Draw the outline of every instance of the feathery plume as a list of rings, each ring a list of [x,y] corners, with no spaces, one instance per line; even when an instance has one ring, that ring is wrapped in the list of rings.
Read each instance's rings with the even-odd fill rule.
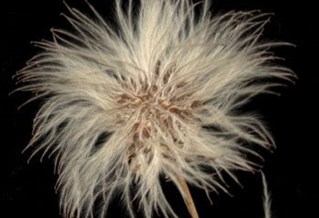
[[[198,217],[187,183],[208,192],[218,189],[227,190],[223,187],[221,171],[226,172],[236,180],[233,170],[254,171],[254,164],[244,155],[248,153],[259,155],[243,144],[256,144],[268,149],[273,145],[273,140],[257,116],[242,113],[237,110],[257,94],[271,92],[270,88],[278,85],[273,79],[289,79],[292,74],[288,69],[274,64],[275,57],[270,53],[269,49],[282,43],[260,41],[260,37],[269,16],[256,11],[246,12],[231,12],[221,15],[210,15],[210,0],[204,0],[198,6],[186,0],[141,0],[137,13],[133,9],[133,0],[128,0],[128,6],[123,9],[122,0],[115,3],[116,28],[110,26],[92,6],[88,4],[96,16],[92,19],[75,9],[68,7],[69,15],[64,15],[73,28],[73,32],[52,28],[53,40],[34,43],[44,51],[37,55],[18,74],[18,80],[24,83],[16,90],[33,92],[35,96],[27,102],[39,99],[46,99],[34,120],[33,136],[27,148],[34,148],[33,155],[41,151],[43,155],[53,155],[59,177],[57,185],[60,193],[61,211],[65,217],[93,217],[94,212],[99,211],[98,217],[106,217],[110,200],[119,192],[130,217],[136,217],[132,201],[137,201],[140,209],[146,218],[151,218],[154,211],[167,218],[177,216],[165,197],[160,182],[160,178],[167,178],[176,186],[183,197],[192,217]],[[197,6],[202,7],[200,14],[194,13]],[[100,203],[97,209],[96,201]]]

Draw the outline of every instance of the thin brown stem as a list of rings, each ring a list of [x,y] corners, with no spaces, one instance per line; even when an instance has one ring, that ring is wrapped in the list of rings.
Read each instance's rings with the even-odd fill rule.
[[[187,184],[184,178],[180,176],[176,176],[177,180],[178,181],[182,188],[182,195],[185,203],[191,216],[191,218],[199,218],[198,213],[191,194]]]

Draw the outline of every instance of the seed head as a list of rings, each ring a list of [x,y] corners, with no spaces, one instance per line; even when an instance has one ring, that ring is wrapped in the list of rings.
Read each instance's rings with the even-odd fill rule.
[[[285,79],[292,77],[290,71],[273,63],[274,58],[268,49],[281,43],[260,42],[259,38],[269,16],[258,12],[230,12],[223,15],[211,15],[209,1],[205,0],[200,4],[201,10],[200,14],[195,13],[195,5],[185,0],[142,0],[136,13],[131,0],[125,10],[122,6],[122,1],[116,1],[115,11],[117,26],[113,28],[89,5],[95,14],[95,20],[76,10],[68,7],[70,15],[65,16],[73,28],[73,32],[57,29],[52,30],[54,40],[35,43],[44,50],[32,59],[27,66],[18,73],[19,82],[25,82],[18,90],[35,92],[33,100],[40,98],[45,100],[34,121],[34,135],[27,148],[34,147],[34,154],[40,151],[54,156],[59,177],[58,184],[62,214],[66,217],[91,217],[98,211],[97,217],[105,217],[110,200],[119,192],[131,218],[136,216],[131,201],[137,201],[140,209],[146,218],[151,218],[154,210],[166,217],[177,217],[164,195],[160,182],[161,177],[169,179],[184,194],[180,177],[189,184],[209,192],[223,187],[220,171],[226,172],[236,179],[233,170],[253,171],[255,165],[245,157],[247,153],[258,154],[244,145],[249,143],[271,148],[273,141],[260,121],[255,115],[240,113],[237,109],[259,93],[270,92],[274,78]]]

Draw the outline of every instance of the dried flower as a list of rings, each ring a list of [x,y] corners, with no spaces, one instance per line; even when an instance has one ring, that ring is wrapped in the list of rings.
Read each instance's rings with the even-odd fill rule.
[[[269,148],[273,145],[271,137],[257,117],[235,111],[257,94],[269,92],[271,87],[278,84],[271,82],[274,78],[289,79],[292,75],[289,70],[273,63],[274,57],[268,49],[282,43],[260,42],[259,38],[268,19],[268,15],[257,11],[247,12],[230,12],[223,15],[213,16],[209,13],[210,1],[204,0],[201,4],[201,14],[194,13],[195,5],[186,0],[145,0],[140,2],[139,11],[135,14],[130,0],[127,7],[123,9],[121,0],[115,6],[117,26],[113,28],[89,5],[95,15],[95,21],[75,9],[68,7],[70,15],[65,16],[73,27],[73,32],[52,28],[53,41],[44,41],[35,43],[45,51],[32,59],[27,66],[18,73],[18,80],[24,83],[18,90],[36,93],[30,101],[40,98],[45,100],[34,121],[34,135],[27,148],[35,147],[34,154],[42,150],[43,154],[54,155],[59,176],[58,184],[62,214],[66,217],[93,217],[93,210],[100,211],[99,217],[105,217],[109,204],[115,193],[120,193],[131,218],[135,216],[132,200],[137,200],[144,217],[151,218],[155,209],[165,217],[177,217],[164,195],[160,182],[160,177],[165,177],[175,184],[182,195],[193,217],[197,217],[186,183],[209,192],[223,187],[220,171],[225,171],[236,180],[233,170],[253,171],[255,165],[244,156],[248,152],[258,155],[241,143],[245,142]],[[96,209],[97,198],[101,199],[100,207]],[[137,189],[132,192],[132,185]]]

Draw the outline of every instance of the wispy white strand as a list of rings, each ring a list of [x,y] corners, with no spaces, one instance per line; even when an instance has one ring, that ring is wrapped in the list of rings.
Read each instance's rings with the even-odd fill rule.
[[[96,18],[91,19],[79,11],[68,6],[69,15],[64,15],[73,28],[73,32],[52,28],[53,40],[34,43],[44,51],[32,59],[18,74],[18,80],[23,84],[16,90],[33,92],[35,96],[29,100],[46,99],[34,120],[33,137],[26,149],[34,148],[33,155],[42,150],[44,155],[54,156],[59,179],[57,185],[60,195],[60,205],[63,215],[68,218],[88,218],[98,211],[97,217],[106,217],[110,200],[119,192],[130,217],[134,218],[136,209],[131,202],[136,201],[145,217],[151,218],[155,209],[164,217],[177,217],[167,200],[160,184],[160,177],[167,177],[182,192],[182,188],[175,176],[181,176],[188,183],[209,192],[221,189],[227,192],[220,171],[224,171],[237,181],[234,170],[253,171],[255,166],[244,154],[250,153],[258,156],[257,152],[243,144],[257,144],[269,150],[275,143],[259,118],[255,115],[240,113],[237,109],[248,102],[257,94],[273,92],[272,88],[285,80],[290,80],[293,76],[290,70],[275,64],[276,58],[268,51],[271,47],[286,44],[275,42],[261,42],[260,38],[269,15],[257,11],[245,12],[230,12],[223,15],[210,15],[210,0],[205,0],[200,4],[201,14],[194,13],[195,5],[186,0],[142,0],[136,13],[133,9],[133,2],[129,0],[126,9],[122,9],[122,0],[115,3],[116,29],[111,27],[88,3]],[[266,212],[269,207],[267,199],[265,206]]]
[[[270,192],[269,192],[267,183],[264,173],[261,173],[262,177],[263,191],[263,204],[264,214],[264,218],[271,218],[271,199]]]

